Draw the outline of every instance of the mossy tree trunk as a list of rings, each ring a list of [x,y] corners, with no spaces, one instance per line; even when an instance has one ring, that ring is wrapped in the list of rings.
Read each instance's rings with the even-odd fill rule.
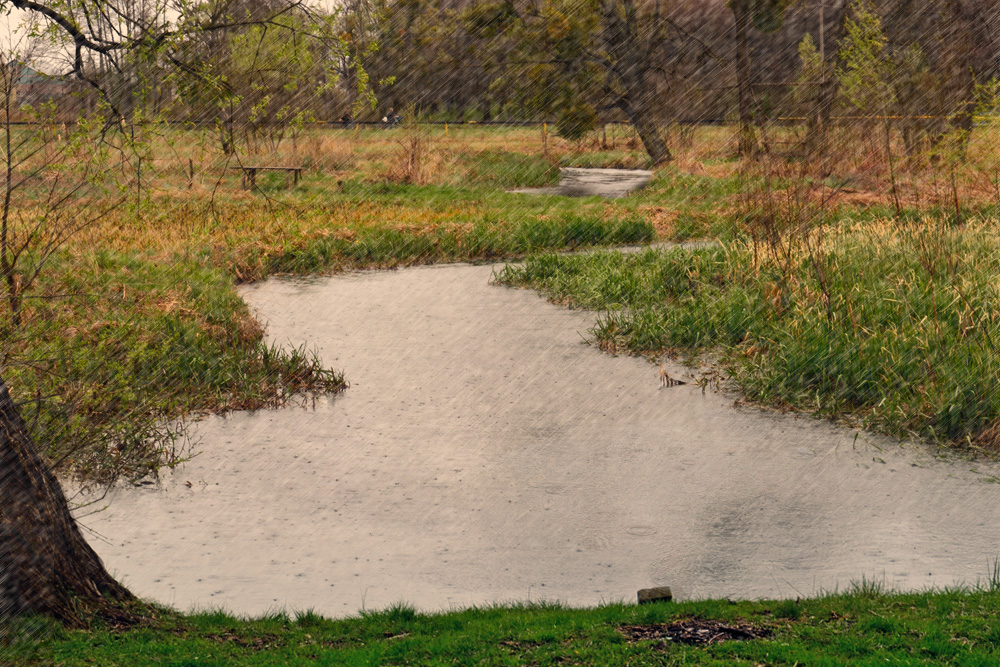
[[[739,125],[738,152],[741,157],[755,157],[757,152],[757,145],[753,122],[753,105],[750,58],[748,41],[751,24],[751,19],[749,11],[744,2],[738,0],[731,5],[735,20],[736,54],[736,67],[739,110]]]
[[[40,456],[5,382],[0,377],[0,617],[41,613],[75,626],[82,622],[81,608],[97,612],[117,604],[134,600],[130,592],[112,578],[97,555],[83,537],[70,511],[67,500],[57,479]]]
[[[974,115],[976,106],[975,95],[976,78],[974,73],[973,52],[980,36],[975,33],[976,17],[972,8],[968,8],[961,0],[947,0],[944,14],[946,19],[943,23],[941,40],[945,46],[945,69],[948,88],[945,92],[952,115],[952,126],[962,133],[961,149],[964,156],[969,136],[974,126]]]
[[[805,143],[807,155],[823,154],[827,146],[827,134],[833,118],[833,112],[839,92],[839,78],[833,74],[841,65],[838,50],[826,48],[823,54],[822,69],[822,77],[818,87],[816,99],[817,111],[815,117],[811,118],[807,124],[807,131]],[[847,32],[846,23],[849,14],[847,1],[832,5],[832,14],[827,14],[824,28],[826,32],[824,40],[827,45],[839,45]]]
[[[605,0],[601,6],[601,38],[604,54],[599,60],[606,72],[609,92],[615,103],[629,118],[653,164],[663,164],[672,160],[672,155],[657,126],[656,107],[650,77],[652,69],[652,52],[655,45],[649,44],[650,37],[643,34],[643,29],[655,34],[656,29],[646,26],[660,26],[659,10],[642,20],[634,0]]]
[[[624,111],[634,126],[643,146],[654,165],[664,164],[672,160],[672,155],[654,120],[642,112],[629,105],[622,105]]]

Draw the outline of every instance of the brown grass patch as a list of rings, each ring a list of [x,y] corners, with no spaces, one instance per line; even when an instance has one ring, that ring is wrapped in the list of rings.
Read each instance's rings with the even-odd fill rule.
[[[203,638],[221,644],[234,644],[242,648],[246,648],[255,651],[270,650],[282,647],[285,643],[279,636],[271,634],[256,634],[251,636],[245,637],[238,634],[233,631],[224,631],[226,632],[207,634]]]
[[[1000,454],[1000,420],[995,420],[977,434],[972,440],[972,445],[977,448],[981,449],[993,454]]]
[[[672,237],[675,229],[675,224],[679,214],[677,210],[660,207],[643,206],[638,209],[641,214],[651,223],[656,233],[658,239],[668,239]]]
[[[731,641],[746,641],[770,637],[774,633],[770,629],[745,622],[729,624],[713,620],[691,618],[682,620],[669,624],[639,625],[623,625],[618,630],[632,643],[643,641],[658,640],[661,647],[665,647],[667,641],[696,646],[702,646]]]

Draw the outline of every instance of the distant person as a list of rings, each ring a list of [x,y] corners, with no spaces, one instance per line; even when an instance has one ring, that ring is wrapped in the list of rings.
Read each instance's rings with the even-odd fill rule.
[[[382,122],[388,126],[388,127],[392,127],[398,124],[402,120],[401,116],[395,113],[394,108],[390,107],[387,114],[382,118]]]
[[[341,124],[345,126],[349,126],[353,119],[349,113],[346,113],[339,119]]]

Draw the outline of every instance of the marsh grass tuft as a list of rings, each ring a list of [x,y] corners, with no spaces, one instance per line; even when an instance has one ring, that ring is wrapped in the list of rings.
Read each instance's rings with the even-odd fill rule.
[[[48,455],[68,472],[91,481],[108,482],[121,475],[132,479],[154,473],[160,465],[173,465],[185,455],[182,424],[170,425],[183,415],[276,406],[296,393],[337,391],[344,385],[341,376],[323,368],[315,354],[305,349],[287,350],[264,343],[262,327],[253,319],[227,274],[192,262],[176,261],[168,265],[152,264],[139,257],[104,253],[87,262],[63,256],[61,270],[50,271],[49,293],[73,297],[36,300],[18,362],[11,370],[11,383],[47,400],[23,402],[22,409],[39,442],[51,443]]]
[[[996,266],[1000,258],[1000,241],[988,221],[956,228],[924,220],[913,223],[882,222],[842,225],[826,232],[823,254],[817,255],[805,244],[790,244],[773,258],[761,256],[750,238],[699,249],[649,250],[631,255],[603,252],[585,256],[533,256],[521,266],[510,265],[497,276],[500,283],[535,287],[557,300],[599,311],[592,333],[602,349],[652,355],[671,348],[693,354],[721,348],[725,365],[749,400],[834,417],[852,416],[870,427],[900,435],[913,433],[956,444],[991,444],[1000,414],[1000,395],[994,381],[1000,371],[1000,310],[997,306]]]
[[[34,426],[36,441],[49,444],[47,455],[62,471],[92,482],[109,482],[121,476],[132,479],[155,473],[161,465],[173,465],[186,455],[182,416],[202,413],[277,406],[298,392],[335,392],[344,386],[343,377],[324,368],[315,354],[303,348],[288,350],[266,344],[261,326],[252,317],[226,272],[179,259],[169,264],[153,263],[140,256],[103,252],[91,257],[62,256],[52,267],[39,298],[32,301],[23,339],[10,342],[15,361],[9,372],[11,385],[30,398],[21,402],[25,419]]]

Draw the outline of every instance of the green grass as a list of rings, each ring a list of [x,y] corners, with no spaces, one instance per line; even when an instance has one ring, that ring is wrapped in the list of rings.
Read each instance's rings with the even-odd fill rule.
[[[912,433],[954,443],[993,445],[991,432],[1000,421],[1000,395],[994,379],[1000,374],[1000,308],[997,301],[996,268],[1000,255],[1000,241],[992,224],[954,228],[927,222],[849,226],[827,235],[821,252],[797,247],[779,262],[769,258],[769,249],[742,239],[695,250],[647,251],[631,255],[603,252],[585,256],[537,256],[520,266],[509,265],[498,278],[501,283],[535,287],[558,301],[600,311],[592,333],[603,349],[654,355],[672,349],[692,356],[707,351],[721,351],[724,364],[749,399],[764,404],[795,408],[826,416],[853,415],[869,427],[897,434]]]
[[[383,224],[391,224],[395,220],[420,220],[424,226],[463,226],[482,222],[539,221],[568,216],[600,217],[605,219],[642,218],[652,223],[657,211],[669,211],[675,219],[666,234],[667,239],[678,241],[694,238],[729,238],[734,227],[719,206],[739,192],[742,183],[735,177],[717,178],[689,174],[671,167],[658,170],[647,186],[623,198],[610,201],[599,197],[575,198],[509,193],[510,189],[553,185],[559,182],[559,170],[537,157],[498,152],[457,155],[459,177],[442,178],[447,182],[416,184],[381,180],[374,182],[357,175],[343,180],[333,188],[329,178],[321,175],[310,176],[295,190],[274,189],[266,194],[276,197],[291,212],[300,210],[309,215],[328,207],[337,210],[350,206],[368,209],[378,208]]]
[[[23,402],[22,412],[50,460],[63,462],[63,470],[103,483],[117,476],[140,477],[184,455],[182,428],[170,422],[183,415],[278,405],[297,391],[337,391],[345,385],[341,376],[322,367],[317,357],[306,349],[282,350],[264,343],[263,332],[236,291],[232,277],[225,272],[182,257],[168,264],[152,262],[142,255],[102,252],[82,257],[59,256],[53,260],[34,299],[19,340],[10,341],[14,359],[5,376],[20,396],[39,396],[45,400]]]
[[[815,599],[753,602],[707,601],[645,605],[610,604],[591,609],[569,609],[553,603],[477,608],[443,614],[424,614],[403,604],[341,620],[328,620],[310,612],[292,615],[274,614],[254,619],[237,618],[220,612],[181,615],[163,610],[133,628],[70,630],[42,623],[30,628],[33,639],[20,638],[0,647],[0,659],[26,667],[93,665],[248,665],[649,665],[996,665],[1000,659],[1000,595],[994,592],[953,590],[910,594],[887,594],[876,586],[860,586],[848,594],[824,596]],[[695,622],[753,629],[760,638],[691,645],[663,637]]]
[[[496,188],[537,187],[556,184],[559,180],[559,170],[551,163],[541,157],[512,152],[492,150],[461,154],[459,162],[466,172],[463,182],[475,186],[487,186]]]
[[[643,150],[610,150],[592,151],[563,154],[559,159],[560,166],[579,168],[611,168],[634,169],[647,169],[652,166],[650,158]]]
[[[280,248],[271,248],[254,245],[236,245],[226,249],[214,260],[230,268],[242,280],[260,280],[272,274],[307,274],[334,270],[395,267],[405,265],[518,257],[545,249],[571,249],[600,245],[631,245],[651,242],[656,237],[652,226],[639,216],[631,215],[608,219],[592,213],[559,212],[540,218],[524,212],[512,211],[509,218],[482,216],[469,223],[434,226],[414,229],[371,225],[352,230],[349,236],[322,235],[315,237],[292,237]]]
[[[668,229],[659,230],[665,240],[680,242],[693,239],[732,239],[737,231],[728,212],[729,203],[745,185],[737,176],[720,178],[686,173],[673,168],[666,168],[658,170],[647,186],[620,201],[620,205],[633,207],[648,214],[662,210],[669,212],[672,218]]]

